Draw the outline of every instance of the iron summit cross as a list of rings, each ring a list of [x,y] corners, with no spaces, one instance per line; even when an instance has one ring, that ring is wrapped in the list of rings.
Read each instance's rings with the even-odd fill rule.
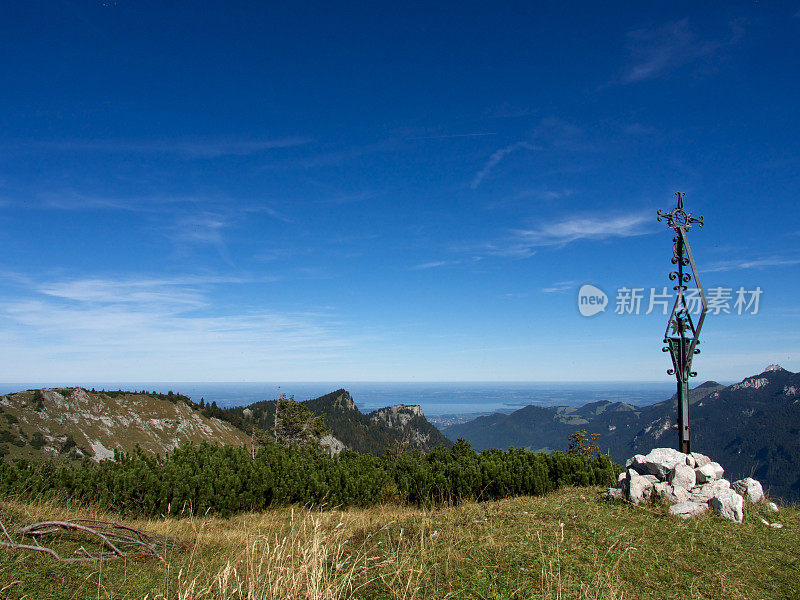
[[[667,345],[661,350],[671,354],[673,368],[668,370],[668,374],[675,375],[677,382],[679,450],[684,453],[690,453],[689,404],[688,379],[698,374],[691,370],[693,356],[701,351],[695,347],[699,344],[699,336],[708,307],[688,241],[686,231],[696,224],[700,227],[704,225],[702,216],[697,218],[684,210],[684,193],[676,192],[678,200],[676,208],[669,212],[657,211],[658,221],[665,219],[667,227],[674,229],[672,265],[677,265],[675,270],[669,273],[669,279],[678,283],[673,288],[676,292],[676,298],[667,325],[663,341]],[[692,318],[686,299],[687,283],[691,281],[693,276],[695,281],[702,307],[696,326]],[[683,270],[688,266],[691,270],[691,274]]]

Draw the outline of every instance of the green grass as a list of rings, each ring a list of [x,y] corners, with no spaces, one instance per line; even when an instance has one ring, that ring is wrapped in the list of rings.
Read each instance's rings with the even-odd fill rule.
[[[534,498],[518,498],[426,510],[394,505],[363,509],[312,511],[303,508],[281,509],[223,519],[215,517],[135,521],[127,523],[192,541],[191,550],[173,553],[163,562],[151,560],[68,566],[46,557],[0,549],[0,597],[17,599],[122,598],[174,599],[217,598],[407,599],[612,598],[661,598],[780,599],[800,597],[800,508],[786,506],[775,516],[762,506],[746,508],[745,522],[738,526],[709,513],[689,522],[671,516],[659,505],[636,507],[603,501],[595,488],[573,488]],[[9,530],[37,520],[83,516],[111,518],[115,516],[53,503],[35,504],[9,501],[0,503],[0,518]],[[784,524],[781,530],[762,525],[761,517]]]

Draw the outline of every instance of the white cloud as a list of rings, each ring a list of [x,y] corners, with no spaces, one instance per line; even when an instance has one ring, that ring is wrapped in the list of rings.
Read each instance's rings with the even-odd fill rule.
[[[800,264],[800,259],[794,258],[771,257],[752,260],[740,260],[720,262],[708,269],[703,269],[704,272],[722,272],[749,269],[758,269],[770,267],[785,266],[791,266]]]
[[[154,304],[180,310],[205,306],[204,289],[212,285],[235,284],[247,283],[254,280],[237,277],[203,276],[185,276],[172,278],[124,278],[112,279],[92,278],[45,282],[32,287],[36,292],[57,299],[87,304]],[[262,278],[258,281],[270,280]]]
[[[174,225],[174,237],[179,240],[187,242],[220,246],[223,242],[222,231],[230,225],[222,216],[212,213],[200,213],[181,216]]]
[[[555,283],[548,287],[543,288],[542,291],[544,293],[557,293],[561,294],[574,290],[578,282],[575,280],[570,280],[568,281],[563,281]]]
[[[514,258],[528,258],[536,254],[538,247],[562,246],[581,239],[592,240],[600,240],[617,237],[629,237],[648,234],[653,230],[650,213],[634,215],[587,217],[571,217],[532,229],[514,231],[506,239],[470,245],[451,247],[453,252],[469,252],[476,258],[483,256],[494,256]]]
[[[612,237],[631,237],[649,233],[650,215],[633,215],[590,217],[573,217],[537,228],[517,231],[518,243],[524,246],[531,247],[562,245],[581,239],[604,239]]]
[[[213,246],[224,261],[233,267],[233,262],[223,235],[225,229],[229,228],[231,224],[224,216],[211,212],[202,212],[200,213],[181,215],[169,230],[168,238],[174,242],[181,242],[185,244],[206,245]]]
[[[411,267],[411,270],[425,270],[445,266],[459,262],[457,261],[433,261],[429,262],[423,263]]]
[[[224,278],[187,277],[169,280],[156,278],[63,280],[37,285],[0,302],[1,325],[0,378],[7,380],[42,380],[67,377],[107,380],[178,380],[287,379],[289,374],[313,371],[308,363],[339,364],[354,342],[340,334],[338,325],[332,315],[312,312],[277,312],[262,308],[223,310],[216,306],[208,290],[210,284],[231,284],[237,281]]]
[[[477,189],[483,181],[491,172],[505,157],[514,152],[521,149],[533,150],[536,148],[528,142],[520,141],[495,151],[486,162],[481,170],[476,173],[470,184],[470,189]]]

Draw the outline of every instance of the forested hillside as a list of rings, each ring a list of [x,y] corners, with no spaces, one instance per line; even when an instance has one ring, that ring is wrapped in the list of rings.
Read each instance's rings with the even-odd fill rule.
[[[419,449],[426,452],[441,444],[450,447],[453,443],[425,418],[419,407],[404,406],[381,409],[365,415],[357,407],[349,392],[342,388],[329,394],[300,403],[313,413],[320,416],[333,437],[349,449],[361,453],[379,455],[388,450],[404,451],[410,449]],[[220,409],[220,418],[227,418],[249,432],[252,425],[272,436],[274,424],[276,400],[267,400],[240,407]],[[394,420],[385,418],[387,410],[403,416]]]

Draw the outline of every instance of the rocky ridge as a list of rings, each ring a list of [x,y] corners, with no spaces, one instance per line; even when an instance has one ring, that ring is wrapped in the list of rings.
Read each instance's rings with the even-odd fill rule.
[[[174,397],[162,396],[132,392],[114,392],[92,391],[80,388],[46,388],[19,392],[0,397],[0,457],[35,459],[46,456],[75,460],[87,458],[97,461],[114,458],[115,449],[130,452],[137,446],[148,453],[164,454],[187,442],[195,443],[206,442],[222,444],[249,445],[249,436],[229,423],[213,417],[207,417],[197,409]]]

